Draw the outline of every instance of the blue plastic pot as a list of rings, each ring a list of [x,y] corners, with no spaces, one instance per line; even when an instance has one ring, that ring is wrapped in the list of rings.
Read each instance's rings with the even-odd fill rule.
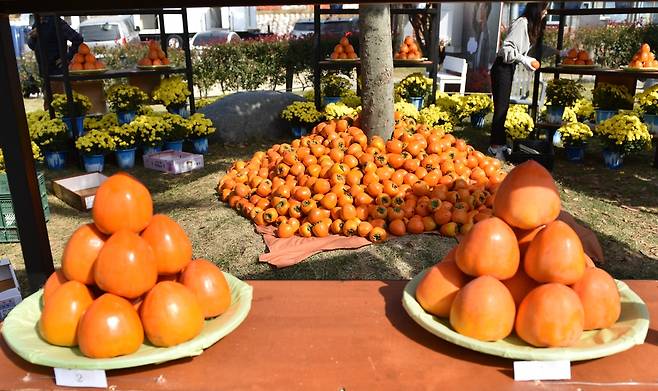
[[[575,145],[571,146],[565,146],[565,150],[566,156],[568,161],[576,163],[582,162],[584,159],[585,149],[585,145]]]
[[[292,126],[292,133],[293,137],[298,138],[308,133],[307,128],[304,126]]]
[[[607,168],[612,169],[620,169],[623,165],[623,154],[617,150],[613,150],[606,148],[603,152],[604,163]]]
[[[162,146],[160,145],[156,146],[143,146],[143,154],[146,155],[147,155],[160,152],[162,151]]]
[[[646,124],[650,133],[658,134],[658,115],[654,115],[646,114],[644,116],[644,121]]]
[[[188,109],[186,105],[181,107],[167,107],[168,112],[175,114],[182,116],[180,117],[188,118],[190,114]]]
[[[564,113],[564,109],[566,109],[562,106],[547,106],[547,112],[546,119],[548,123],[555,124],[561,124],[562,122],[562,117]]]
[[[206,137],[201,137],[197,138],[191,139],[193,150],[194,153],[201,154],[207,154],[208,152],[208,138]]]
[[[68,129],[68,136],[71,138],[77,138],[81,136],[85,133],[84,130],[84,116],[79,117],[71,118],[62,118],[62,120],[66,125]],[[75,123],[76,127],[75,134],[74,133],[73,124]]]
[[[325,106],[331,103],[337,103],[340,101],[341,97],[330,97],[326,96],[324,97],[323,98],[323,105]]]
[[[129,169],[134,167],[135,163],[136,148],[129,148],[127,149],[120,149],[115,151],[116,161],[117,159],[117,165],[122,169]]]
[[[478,112],[480,113],[475,113],[470,116],[471,124],[473,127],[478,128],[483,128],[485,124],[485,118],[486,112]]]
[[[420,111],[423,107],[424,99],[423,97],[410,97],[409,99],[411,104],[413,104],[416,108],[416,109]]]
[[[596,111],[595,109],[595,123],[598,124],[612,117],[617,114],[618,110],[601,110],[597,109]]]
[[[131,122],[135,119],[136,115],[136,111],[132,111],[128,112],[117,112],[117,116],[119,124],[120,125],[127,124]]]
[[[104,167],[104,155],[83,155],[82,158],[84,167],[86,172],[102,172]]]
[[[60,170],[65,168],[66,163],[66,159],[67,151],[44,151],[44,155],[47,167],[52,170]]]
[[[183,140],[175,140],[173,141],[166,141],[164,144],[164,150],[171,150],[175,151],[182,152],[183,148]]]

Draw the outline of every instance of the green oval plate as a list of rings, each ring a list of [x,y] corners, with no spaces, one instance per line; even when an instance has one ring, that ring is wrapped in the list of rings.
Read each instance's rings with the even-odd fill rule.
[[[447,318],[439,318],[425,312],[415,298],[415,292],[417,286],[427,271],[425,270],[411,280],[405,287],[402,299],[403,306],[411,318],[429,332],[445,340],[463,347],[480,352],[510,359],[525,360],[566,360],[575,361],[593,359],[608,356],[631,348],[644,342],[648,331],[649,323],[649,314],[645,303],[623,282],[615,280],[621,296],[622,310],[619,320],[611,328],[584,332],[576,346],[565,348],[537,348],[529,345],[513,334],[504,339],[494,342],[485,342],[461,335],[452,329]]]
[[[251,307],[252,295],[252,287],[228,273],[224,273],[230,288],[232,303],[228,310],[217,318],[206,320],[201,334],[191,340],[173,347],[166,348],[156,347],[147,343],[143,344],[138,351],[132,354],[108,359],[95,359],[84,357],[78,348],[70,348],[51,345],[40,338],[37,329],[37,325],[41,312],[41,290],[28,297],[10,312],[6,318],[2,327],[2,334],[8,345],[14,352],[27,361],[36,364],[51,367],[78,369],[101,369],[106,370],[133,367],[164,362],[180,358],[200,355],[204,349],[208,348],[238,327],[246,317]]]

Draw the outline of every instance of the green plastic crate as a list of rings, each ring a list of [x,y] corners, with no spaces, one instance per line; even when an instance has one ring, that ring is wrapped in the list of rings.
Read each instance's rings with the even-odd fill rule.
[[[3,193],[5,186],[8,190],[8,186],[6,182],[6,174],[0,174],[0,243],[7,243],[20,241],[16,224],[16,220],[14,212],[13,203],[9,192]],[[50,214],[46,188],[45,185],[45,178],[44,174],[40,172],[37,176],[39,181],[39,188],[41,196],[41,201],[44,213],[45,221],[49,221]]]
[[[8,181],[7,174],[5,173],[0,173],[0,196],[10,196],[11,194]],[[45,176],[43,172],[37,172],[37,176],[39,188],[40,195],[47,194]]]

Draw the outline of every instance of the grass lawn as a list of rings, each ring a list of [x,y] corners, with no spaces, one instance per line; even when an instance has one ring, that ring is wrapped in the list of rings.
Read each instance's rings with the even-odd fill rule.
[[[255,151],[268,149],[269,145],[238,145],[224,146],[211,144],[211,153],[205,156],[205,166],[203,170],[175,176],[144,169],[140,164],[131,173],[145,183],[152,193],[156,212],[166,214],[177,220],[190,236],[194,247],[194,256],[206,258],[216,262],[223,269],[243,279],[407,279],[439,260],[456,242],[436,235],[413,235],[390,240],[383,244],[368,246],[358,250],[328,252],[316,255],[297,265],[279,270],[258,261],[258,255],[266,250],[265,244],[250,222],[216,199],[215,188],[218,181],[233,160],[249,158]],[[604,169],[599,149],[590,148],[584,165],[570,164],[558,153],[554,175],[560,187],[564,208],[596,233],[603,247],[606,259],[600,266],[609,271],[615,278],[638,279],[658,279],[658,170],[650,166],[650,152],[627,158],[623,169],[616,171]],[[72,231],[80,225],[91,221],[90,214],[77,211],[49,194],[51,217],[47,225],[54,259],[58,265],[64,246]],[[0,253],[12,261],[25,287],[25,277],[20,245],[16,244],[0,244]],[[488,137],[485,131],[467,128],[455,133],[483,151]],[[76,166],[59,172],[45,171],[49,180],[82,173]],[[113,164],[106,164],[105,174],[109,175],[117,171]]]

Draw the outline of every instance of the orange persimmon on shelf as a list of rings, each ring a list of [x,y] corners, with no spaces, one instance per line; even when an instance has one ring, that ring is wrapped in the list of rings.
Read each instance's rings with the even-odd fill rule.
[[[96,70],[103,70],[107,68],[104,62],[100,60],[97,60],[87,44],[81,43],[78,48],[76,53],[69,64],[69,71]]]
[[[589,52],[585,50],[580,50],[573,48],[568,51],[567,55],[563,58],[561,63],[564,65],[592,65],[594,64],[593,60],[590,56]]]
[[[125,173],[119,173],[110,177],[99,187],[92,212],[93,222],[79,227],[71,236],[65,248],[62,260],[62,269],[51,274],[44,287],[44,305],[37,329],[42,338],[51,344],[71,347],[79,345],[80,351],[89,358],[109,358],[133,353],[141,347],[145,334],[151,344],[158,346],[173,346],[196,337],[200,332],[206,319],[221,315],[231,304],[230,288],[223,274],[215,264],[206,260],[192,260],[192,249],[190,241],[183,229],[173,219],[161,214],[153,215],[153,204],[149,190],[135,178]]]
[[[311,134],[284,144],[276,144],[266,151],[258,151],[247,161],[236,161],[219,181],[218,192],[222,200],[258,225],[275,225],[278,237],[285,238],[295,235],[323,237],[332,234],[361,236],[380,243],[390,234],[398,236],[408,233],[439,231],[447,237],[468,232],[475,222],[491,217],[495,190],[504,177],[500,161],[486,156],[440,128],[398,121],[389,141],[376,136],[369,139],[362,130],[345,119],[322,122],[314,128]],[[509,235],[516,244],[514,233],[510,228]]]
[[[137,65],[142,66],[158,66],[169,65],[170,61],[163,50],[157,42],[153,40],[149,40],[147,45],[148,49],[148,53],[141,59],[139,60]]]
[[[456,332],[482,341],[496,341],[513,333],[533,347],[563,347],[575,345],[584,331],[611,327],[619,320],[621,309],[620,296],[614,280],[608,273],[594,265],[584,252],[580,239],[567,224],[557,220],[560,204],[556,187],[550,174],[539,164],[531,160],[514,168],[500,185],[495,197],[494,210],[495,217],[478,222],[450,252],[445,258],[427,271],[415,292],[416,299],[425,311],[434,315],[447,318]]]
[[[651,50],[651,46],[647,43],[643,43],[636,53],[632,58],[629,64],[629,68],[658,68],[658,61],[655,56],[655,54]]]
[[[412,36],[406,36],[404,40],[399,47],[398,52],[394,54],[394,59],[405,60],[419,60],[422,56],[422,52],[420,48]]]
[[[331,60],[342,59],[357,59],[358,57],[354,49],[349,40],[351,33],[348,32],[341,38],[339,42],[334,48],[330,56]]]

